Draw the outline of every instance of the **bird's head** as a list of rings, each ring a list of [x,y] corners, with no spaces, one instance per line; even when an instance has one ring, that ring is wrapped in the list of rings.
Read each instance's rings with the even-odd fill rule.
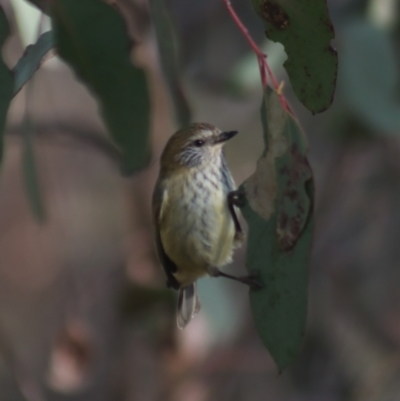
[[[219,161],[222,155],[223,147],[226,142],[238,133],[234,131],[223,132],[217,128],[210,124],[204,123],[194,123],[189,126],[176,132],[169,140],[161,157],[161,164],[162,168],[170,169],[182,167],[187,167],[189,168],[198,167]]]

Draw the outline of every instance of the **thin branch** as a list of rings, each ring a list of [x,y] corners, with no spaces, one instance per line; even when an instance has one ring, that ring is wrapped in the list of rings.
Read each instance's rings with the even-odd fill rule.
[[[258,60],[263,87],[266,87],[268,82],[265,72],[264,64],[267,64],[266,59],[267,55],[262,52],[254,41],[251,37],[247,29],[238,16],[232,6],[230,0],[223,0],[231,16],[235,23],[239,28],[248,42],[250,46],[256,55]],[[272,74],[271,80],[275,88],[276,86],[276,80]]]
[[[111,141],[107,140],[104,136],[102,132],[95,130],[91,128],[79,127],[75,125],[53,122],[43,124],[37,123],[35,126],[35,137],[42,140],[51,145],[61,146],[80,149],[92,149],[100,152],[113,162],[120,163],[122,158],[121,153],[117,147],[113,145]],[[6,133],[7,136],[21,136],[24,128],[20,125],[8,126]]]

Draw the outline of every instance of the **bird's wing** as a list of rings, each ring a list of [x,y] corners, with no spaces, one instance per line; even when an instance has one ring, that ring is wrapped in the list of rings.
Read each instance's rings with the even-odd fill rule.
[[[154,191],[152,200],[153,218],[155,229],[155,239],[157,252],[160,262],[163,267],[167,277],[167,285],[177,290],[180,288],[180,284],[176,279],[173,274],[177,272],[177,267],[173,261],[169,258],[164,249],[161,238],[160,231],[160,227],[163,217],[163,212],[165,212],[165,206],[167,202],[168,197],[167,192],[162,183],[158,182]]]

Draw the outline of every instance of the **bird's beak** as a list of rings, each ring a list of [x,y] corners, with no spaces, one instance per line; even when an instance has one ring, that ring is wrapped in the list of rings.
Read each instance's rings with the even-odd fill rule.
[[[215,144],[221,143],[225,142],[235,136],[238,132],[239,131],[227,131],[229,132],[224,132],[220,133],[215,141]]]

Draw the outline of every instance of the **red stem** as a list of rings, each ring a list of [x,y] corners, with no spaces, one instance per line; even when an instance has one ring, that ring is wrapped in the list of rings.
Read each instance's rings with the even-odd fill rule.
[[[285,98],[280,89],[280,85],[274,75],[267,61],[267,55],[262,52],[261,50],[251,37],[247,29],[242,22],[236,13],[231,4],[230,0],[221,0],[226,4],[227,9],[235,23],[238,27],[248,42],[257,57],[258,61],[263,89],[268,85],[267,74],[275,90],[279,95],[282,106],[285,110],[289,112],[290,110]]]

